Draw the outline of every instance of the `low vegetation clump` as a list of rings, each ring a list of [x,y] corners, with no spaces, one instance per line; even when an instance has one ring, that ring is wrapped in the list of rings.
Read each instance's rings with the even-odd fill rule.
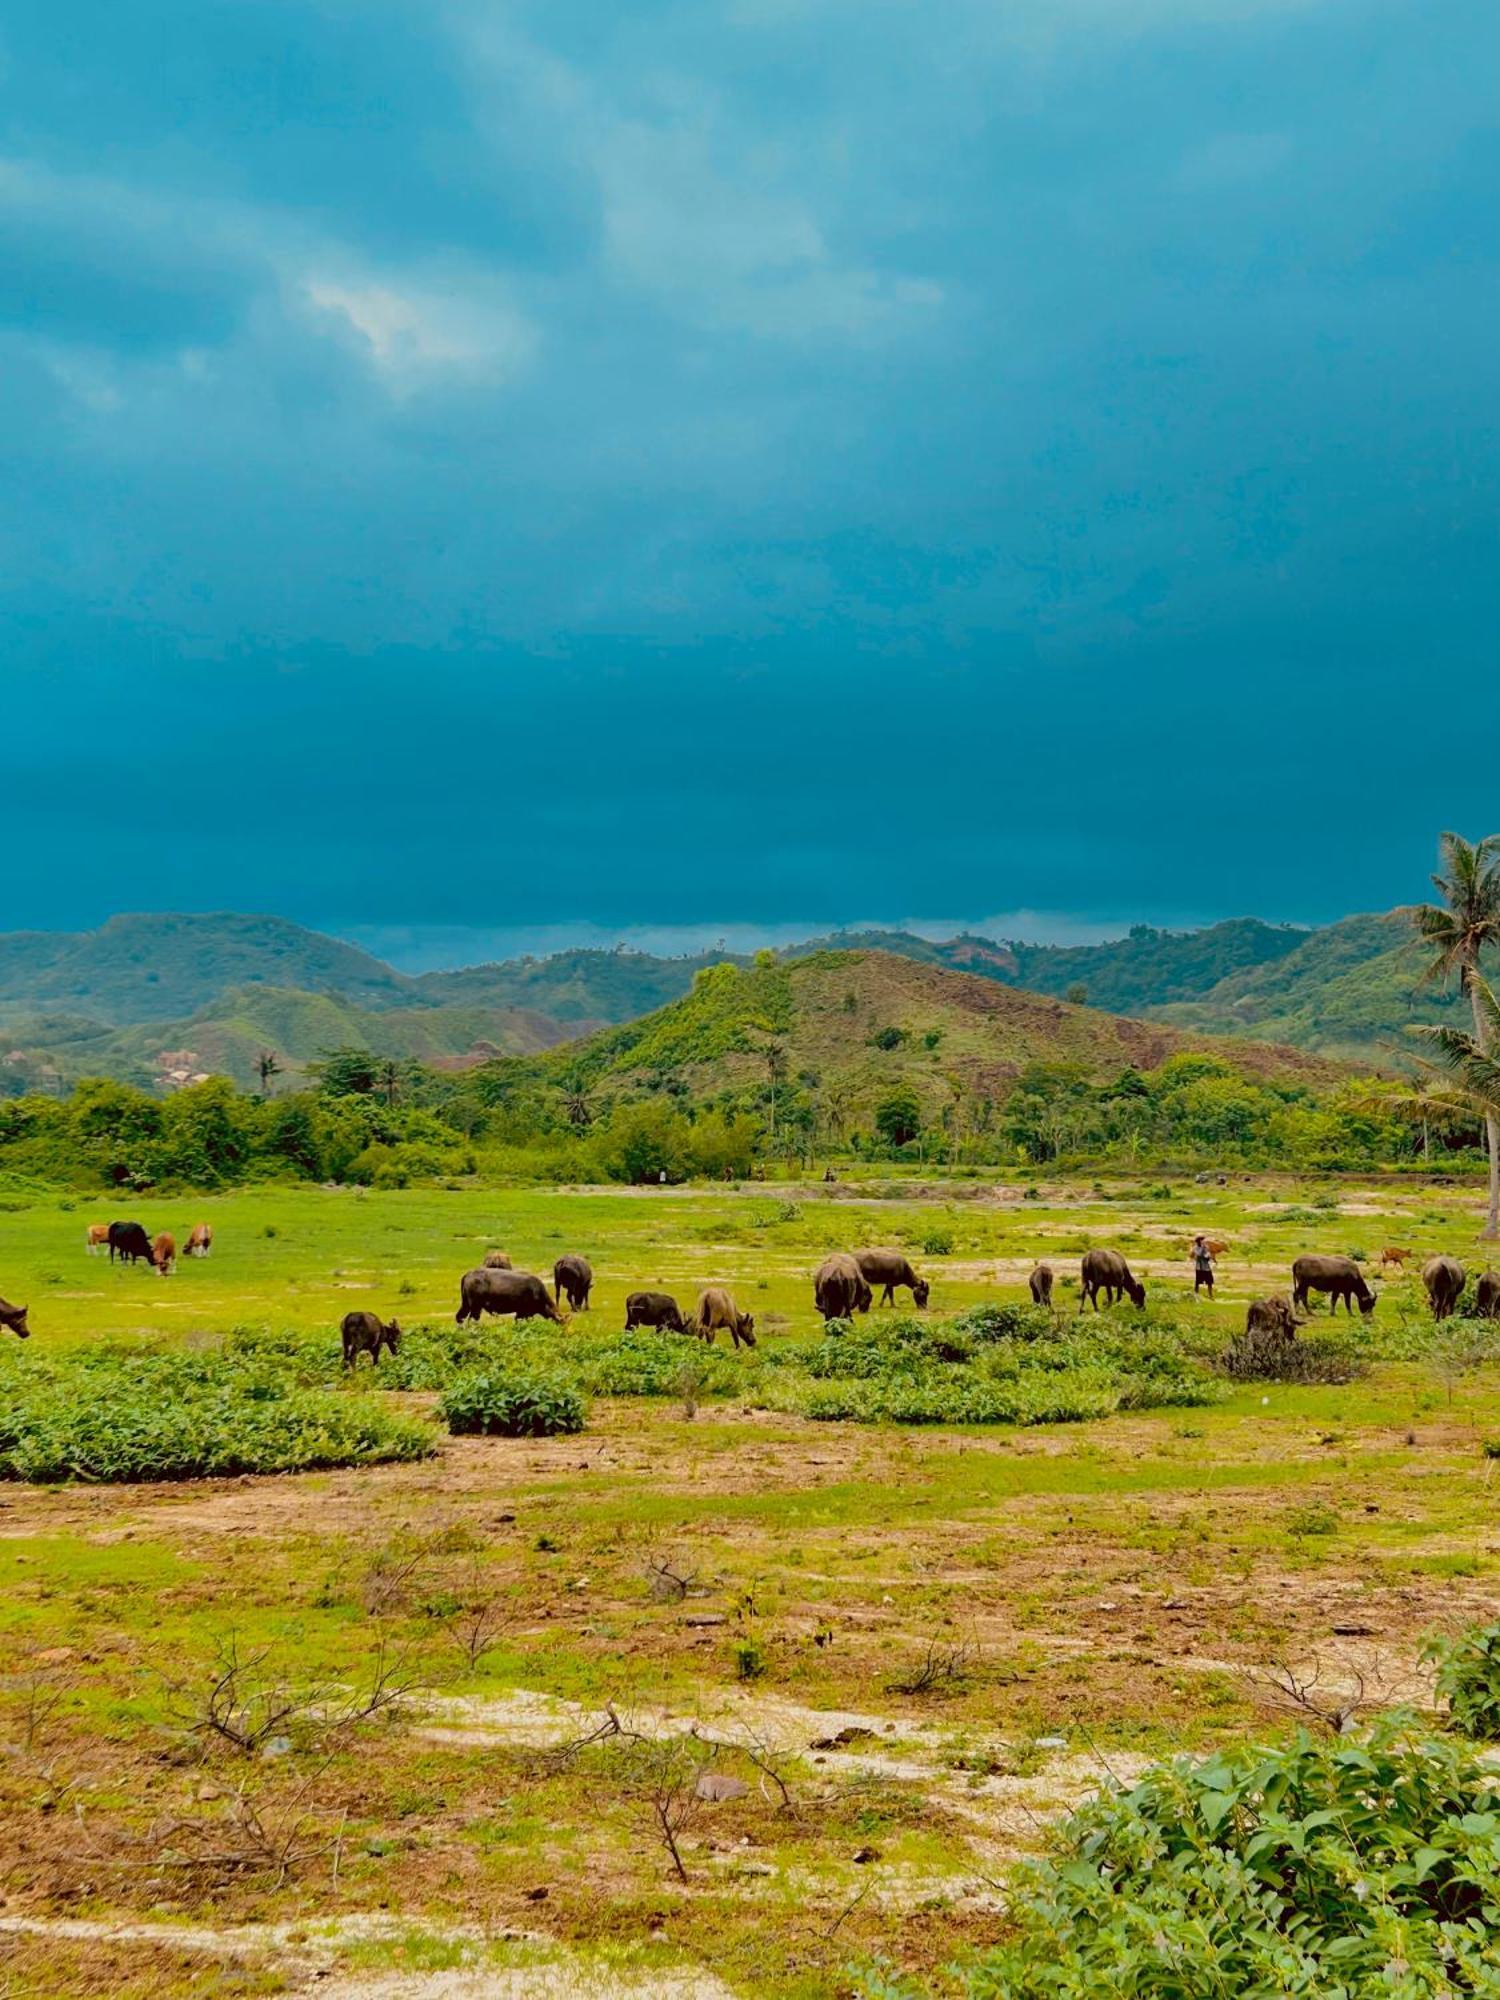
[[[1331,1333],[1287,1338],[1274,1331],[1248,1330],[1231,1342],[1222,1359],[1223,1372],[1233,1381],[1305,1384],[1337,1384],[1351,1382],[1367,1372],[1367,1363],[1349,1338]]]
[[[1276,1751],[1246,1745],[1203,1760],[1157,1767],[1129,1790],[1110,1792],[1072,1816],[1057,1837],[1053,1858],[1029,1872],[1013,1910],[1015,1935],[969,1970],[970,2000],[1025,1994],[1041,2000],[1090,2000],[1105,1992],[1132,1995],[1434,1996],[1495,1991],[1500,1980],[1500,1777],[1463,1745],[1416,1735],[1402,1718],[1387,1718],[1365,1737],[1316,1741],[1303,1733]],[[903,1991],[878,1974],[864,1984],[870,1996]]]
[[[6,1367],[0,1399],[0,1477],[43,1483],[73,1480],[114,1483],[287,1472],[421,1458],[435,1448],[431,1426],[381,1403],[299,1386],[295,1379],[267,1367],[247,1367],[220,1348],[196,1354],[92,1352]]]
[[[1500,1622],[1466,1631],[1453,1640],[1435,1639],[1428,1646],[1424,1657],[1436,1666],[1436,1688],[1439,1699],[1446,1704],[1452,1726],[1466,1736],[1484,1742],[1500,1742]]]
[[[515,1437],[537,1437],[578,1433],[584,1428],[587,1407],[576,1385],[561,1376],[494,1370],[459,1376],[444,1393],[439,1408],[451,1434]]]
[[[785,1347],[771,1358],[785,1376],[772,1390],[773,1400],[811,1418],[832,1421],[1030,1425],[1095,1419],[1121,1410],[1203,1405],[1219,1394],[1204,1367],[1172,1334],[1152,1325],[1060,1323],[1035,1308],[983,1306],[944,1322],[903,1316],[830,1322],[821,1341]]]

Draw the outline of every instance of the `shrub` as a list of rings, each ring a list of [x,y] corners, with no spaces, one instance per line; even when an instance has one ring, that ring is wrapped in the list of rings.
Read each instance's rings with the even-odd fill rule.
[[[1058,1834],[1052,1859],[1023,1873],[1011,1937],[968,1972],[970,2000],[1091,2000],[1105,1992],[1143,1997],[1249,1993],[1304,1996],[1432,1995],[1495,1991],[1500,1915],[1500,1778],[1460,1745],[1413,1735],[1409,1723],[1393,1717],[1362,1738],[1315,1741],[1303,1733],[1275,1751],[1249,1745],[1199,1761],[1157,1766],[1130,1790],[1112,1791],[1075,1813]],[[892,1989],[876,1974],[864,1984],[867,1995]]]
[[[580,1432],[585,1425],[586,1405],[574,1383],[548,1375],[494,1371],[460,1375],[449,1387],[441,1399],[439,1408],[451,1434],[534,1437]]]
[[[952,1253],[954,1246],[954,1239],[951,1231],[945,1228],[932,1228],[921,1238],[921,1249],[926,1256],[946,1256]]]
[[[1467,1736],[1485,1742],[1500,1741],[1500,1622],[1472,1629],[1451,1640],[1434,1638],[1424,1650],[1424,1658],[1437,1665],[1436,1685],[1439,1698],[1446,1703],[1453,1726]]]
[[[1334,1384],[1351,1382],[1367,1372],[1367,1364],[1347,1338],[1330,1334],[1288,1339],[1274,1333],[1247,1331],[1234,1339],[1220,1361],[1223,1371],[1231,1380],[1304,1384]]]
[[[42,1483],[78,1480],[115,1483],[282,1472],[420,1458],[435,1448],[431,1426],[371,1399],[300,1387],[293,1377],[238,1365],[236,1357],[219,1348],[198,1355],[130,1354],[104,1350],[8,1374],[0,1419],[0,1476]]]

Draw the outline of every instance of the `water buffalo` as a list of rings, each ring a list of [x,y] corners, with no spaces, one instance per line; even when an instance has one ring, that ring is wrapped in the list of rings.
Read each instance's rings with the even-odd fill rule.
[[[1086,1253],[1081,1262],[1081,1303],[1092,1303],[1097,1313],[1099,1309],[1098,1294],[1103,1290],[1107,1305],[1113,1306],[1121,1295],[1128,1295],[1135,1306],[1141,1307],[1145,1305],[1146,1293],[1144,1285],[1135,1279],[1121,1253],[1112,1249],[1093,1249]]]
[[[1266,1341],[1289,1341],[1295,1338],[1298,1323],[1291,1301],[1284,1295],[1275,1295],[1252,1301],[1247,1308],[1245,1334]]]
[[[1478,1278],[1476,1289],[1475,1310],[1478,1317],[1500,1318],[1500,1273],[1486,1271]]]
[[[916,1306],[924,1308],[929,1304],[930,1284],[916,1275],[908,1259],[900,1251],[876,1248],[859,1250],[854,1253],[855,1260],[869,1285],[882,1287],[881,1300],[883,1304],[894,1305],[894,1290],[899,1287],[909,1288]]]
[[[175,1270],[176,1256],[176,1246],[174,1237],[167,1231],[158,1234],[154,1241],[152,1253],[152,1259],[160,1275],[169,1275]]]
[[[22,1339],[28,1338],[30,1333],[27,1317],[28,1308],[24,1306],[15,1306],[0,1298],[0,1326],[7,1328]]]
[[[1421,1274],[1434,1318],[1441,1320],[1451,1315],[1455,1310],[1463,1291],[1467,1276],[1464,1266],[1452,1257],[1437,1255],[1427,1260],[1423,1265]]]
[[[481,1268],[466,1271],[461,1281],[461,1305],[454,1319],[459,1325],[468,1320],[478,1321],[485,1312],[499,1316],[514,1315],[517,1319],[538,1318],[564,1325],[566,1317],[558,1310],[543,1279],[531,1273]]]
[[[344,1369],[353,1369],[360,1353],[369,1353],[375,1366],[379,1365],[382,1348],[388,1348],[394,1357],[398,1351],[402,1331],[396,1321],[383,1322],[376,1313],[365,1310],[354,1310],[345,1315],[341,1324],[341,1332]]]
[[[1343,1301],[1347,1313],[1352,1316],[1353,1300],[1358,1300],[1362,1314],[1367,1317],[1374,1311],[1377,1299],[1353,1258],[1347,1256],[1306,1254],[1295,1259],[1292,1269],[1293,1285],[1292,1302],[1295,1309],[1305,1311],[1309,1309],[1309,1292],[1321,1292],[1330,1295],[1330,1313]]]
[[[143,1226],[138,1223],[112,1222],[108,1228],[109,1259],[133,1262],[141,1260],[154,1265],[153,1249]]]
[[[484,1268],[506,1270],[513,1269],[513,1261],[509,1253],[498,1249],[487,1252],[483,1261]]]
[[[625,1329],[628,1331],[641,1325],[681,1333],[692,1330],[683,1319],[676,1299],[662,1292],[638,1291],[630,1294],[627,1299]]]
[[[1051,1266],[1045,1263],[1038,1263],[1031,1272],[1028,1281],[1030,1293],[1033,1303],[1039,1306],[1051,1307],[1054,1274]]]
[[[212,1226],[206,1222],[200,1222],[193,1225],[189,1232],[185,1246],[185,1254],[190,1257],[207,1257],[210,1253],[213,1237]]]
[[[753,1316],[738,1311],[728,1293],[721,1287],[708,1287],[700,1296],[693,1330],[709,1343],[713,1344],[717,1330],[726,1329],[731,1335],[733,1346],[755,1346]]]
[[[819,1267],[814,1278],[815,1306],[826,1322],[835,1318],[848,1319],[856,1312],[868,1312],[872,1301],[871,1288],[855,1258],[847,1253],[832,1253]]]
[[[588,1310],[593,1277],[591,1266],[586,1258],[575,1254],[566,1254],[555,1262],[553,1272],[556,1302],[560,1304],[563,1293],[567,1294],[571,1310]]]

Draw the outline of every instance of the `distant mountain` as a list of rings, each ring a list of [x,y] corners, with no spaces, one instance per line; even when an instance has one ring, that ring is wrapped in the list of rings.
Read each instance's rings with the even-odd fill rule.
[[[337,994],[366,1006],[396,1005],[410,999],[411,982],[362,950],[279,918],[222,913],[189,915],[119,915],[96,930],[78,934],[30,932],[0,934],[0,1019],[56,1011],[115,1026],[189,1016],[234,987],[257,984]]]
[[[221,915],[120,915],[94,932],[0,934],[0,1093],[59,1087],[81,1074],[104,1073],[166,1087],[200,1071],[222,1071],[248,1083],[260,1052],[270,1049],[290,1077],[331,1047],[354,1042],[386,1055],[446,1063],[539,1051],[607,1024],[633,1023],[690,994],[696,974],[719,962],[753,970],[752,960],[720,951],[669,959],[633,951],[579,950],[410,977],[355,947],[278,918]],[[1353,917],[1310,932],[1245,917],[1182,933],[1137,926],[1121,939],[1089,946],[1044,946],[965,935],[937,942],[897,930],[841,933],[783,953],[785,962],[868,951],[1008,989],[1053,996],[1199,1034],[1255,1036],[1373,1065],[1401,1061],[1408,1020],[1441,1018],[1452,1000],[1420,986],[1403,912]]]
[[[1281,960],[1307,940],[1308,931],[1246,918],[1221,922],[1199,930],[1175,932],[1138,924],[1122,939],[1088,946],[1058,946],[996,941],[966,934],[938,943],[902,932],[842,932],[794,951],[811,951],[827,947],[882,950],[1060,997],[1081,986],[1085,1004],[1127,1014],[1209,993],[1229,975]]]
[[[788,1081],[814,1075],[825,1094],[836,1083],[851,1109],[864,1110],[898,1083],[910,1084],[931,1116],[956,1099],[1003,1099],[1014,1076],[1030,1062],[1077,1062],[1100,1078],[1156,1066],[1173,1053],[1190,1050],[1219,1054],[1247,1075],[1277,1083],[1321,1083],[1342,1074],[1339,1066],[1300,1050],[1183,1032],[1162,1024],[1116,1016],[1006,986],[995,980],[880,951],[830,949],[761,966],[715,969],[698,981],[688,995],[635,1022],[610,1028],[536,1060],[541,1074],[573,1080],[587,1089],[631,1088],[671,1080],[698,1095],[765,1082],[768,1042],[782,1044]]]
[[[1194,1001],[1152,1008],[1154,1016],[1183,1027],[1287,1041],[1328,1054],[1389,1065],[1408,1056],[1405,1028],[1410,1023],[1443,1019],[1458,1003],[1455,995],[1422,983],[1423,957],[1413,949],[1410,921],[1404,911],[1352,916],[1301,937],[1295,949],[1275,961],[1232,974]]]

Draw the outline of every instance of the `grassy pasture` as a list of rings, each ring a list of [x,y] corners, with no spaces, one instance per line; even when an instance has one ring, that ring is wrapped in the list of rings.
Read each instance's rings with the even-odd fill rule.
[[[0,1486],[0,1811],[9,1850],[0,1916],[0,1994],[216,1995],[311,1991],[341,1999],[523,1992],[815,1996],[849,1991],[849,1968],[879,1956],[932,1976],[1001,1929],[1005,1871],[1090,1784],[1155,1756],[1291,1726],[1267,1673],[1281,1659],[1382,1700],[1426,1699],[1420,1637],[1496,1615],[1500,1561],[1487,1437],[1500,1436],[1500,1379],[1490,1367],[1444,1375],[1410,1275],[1389,1281],[1368,1337],[1387,1358],[1346,1387],[1239,1389],[1218,1405],[1022,1431],[816,1425],[742,1402],[596,1401],[581,1437],[447,1440],[435,1461],[285,1477],[128,1488]],[[30,1304],[34,1352],[93,1340],[194,1342],[244,1324],[327,1332],[352,1304],[436,1324],[453,1313],[459,1272],[496,1244],[533,1269],[583,1249],[598,1272],[593,1320],[619,1326],[628,1289],[728,1283],[768,1343],[815,1331],[807,1274],[829,1247],[895,1241],[933,1278],[935,1310],[1015,1296],[1039,1252],[1067,1276],[1090,1243],[1119,1244],[1165,1302],[1229,1332],[1301,1249],[1448,1248],[1476,1267],[1477,1192],[1403,1179],[1365,1186],[1236,1179],[1233,1185],[945,1186],[581,1192],[268,1190],[210,1199],[62,1205],[49,1196],[0,1212],[0,1294]],[[84,1224],[119,1212],[176,1232],[211,1219],[215,1253],[165,1279],[84,1256]],[[1229,1238],[1218,1305],[1190,1307],[1185,1247],[1197,1227]],[[239,1722],[292,1706],[250,1749],[207,1719],[233,1646]],[[683,1787],[708,1756],[746,1791],[714,1803]],[[385,1673],[421,1684],[411,1703],[357,1713]],[[677,1814],[686,1883],[660,1837],[660,1813]],[[387,1398],[420,1416],[432,1397]]]

